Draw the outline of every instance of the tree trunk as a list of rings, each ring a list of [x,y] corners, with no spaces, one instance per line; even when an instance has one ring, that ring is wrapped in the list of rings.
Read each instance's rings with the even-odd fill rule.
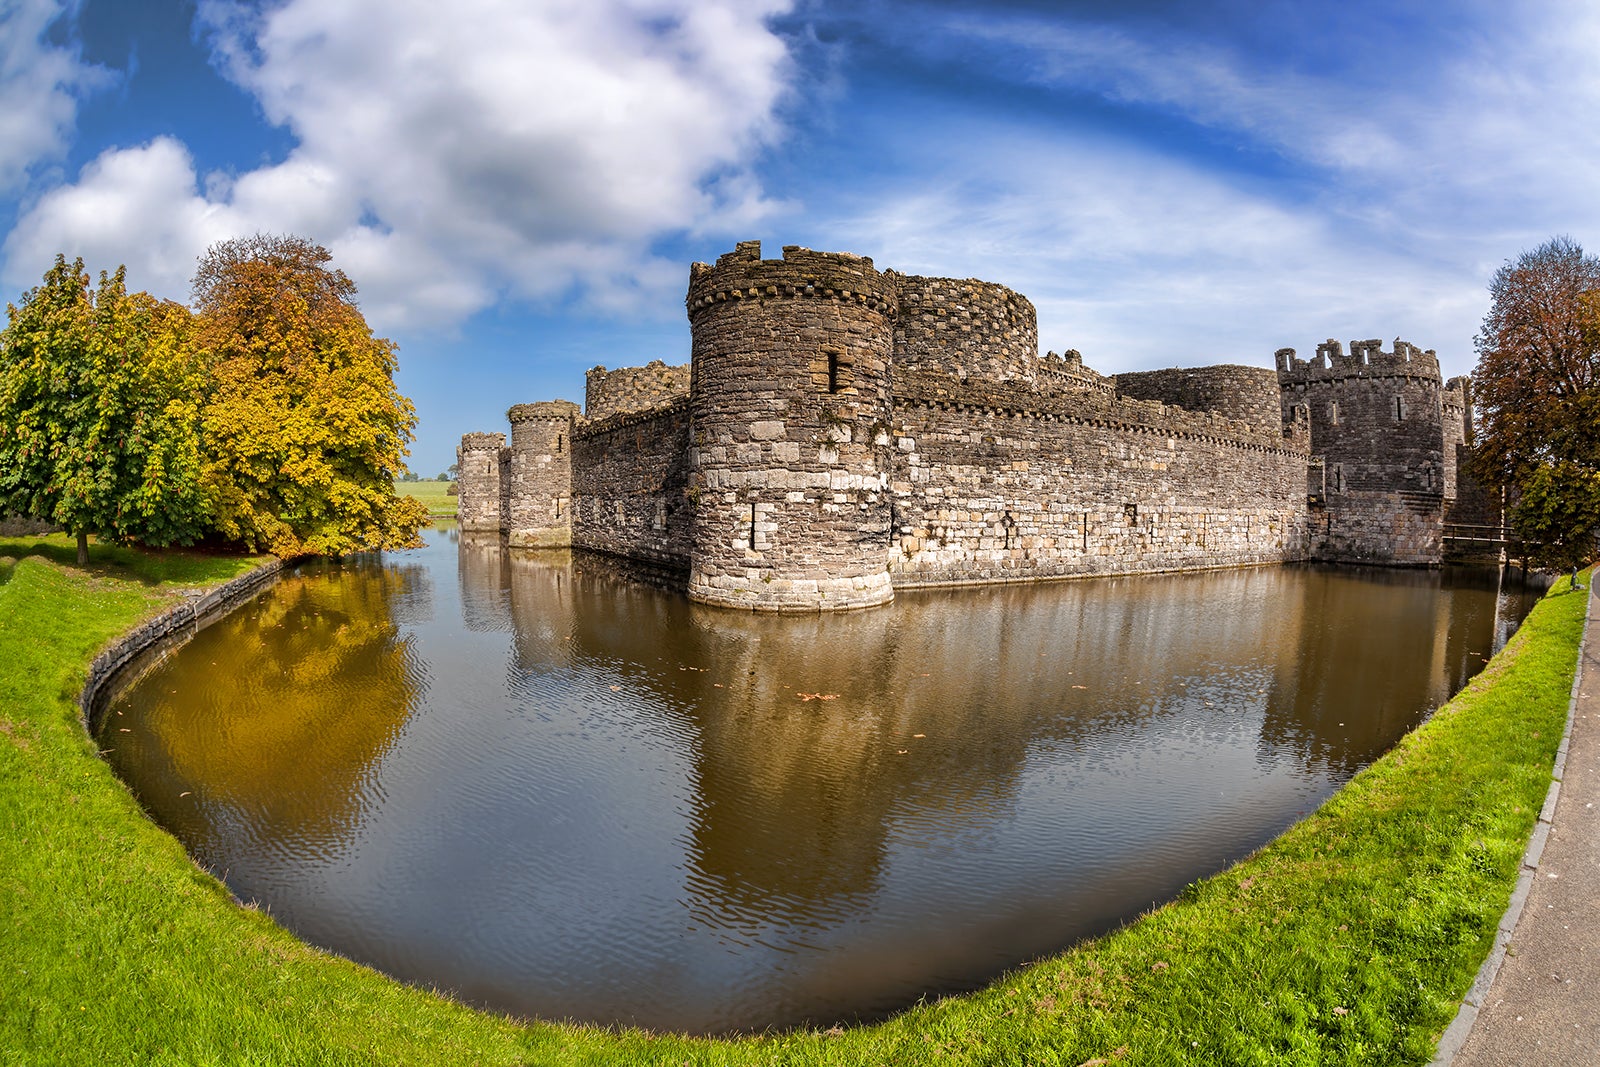
[[[81,528],[76,532],[77,552],[77,564],[85,567],[88,563],[88,550],[87,531]]]

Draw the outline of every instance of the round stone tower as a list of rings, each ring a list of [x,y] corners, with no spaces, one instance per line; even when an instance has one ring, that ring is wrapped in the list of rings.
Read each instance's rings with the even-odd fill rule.
[[[580,408],[570,401],[559,400],[515,405],[507,413],[512,429],[506,499],[507,510],[505,524],[511,547],[569,547],[571,543],[570,501],[572,485],[571,444],[573,421]]]
[[[693,264],[686,303],[692,332],[689,496],[694,510],[689,596],[701,602],[769,611],[833,610],[882,604],[893,598],[887,567],[892,515],[887,483],[896,287],[864,257],[785,247],[782,260],[761,260],[759,242],[743,242],[713,265]]]
[[[499,433],[471,433],[464,435],[457,451],[458,469],[458,523],[463,532],[499,532],[503,527],[505,486],[503,471],[506,454],[504,435]]]

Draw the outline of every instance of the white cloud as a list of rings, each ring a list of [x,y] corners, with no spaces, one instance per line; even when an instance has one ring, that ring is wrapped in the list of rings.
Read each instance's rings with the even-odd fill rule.
[[[1279,346],[1307,350],[1330,335],[1344,339],[1399,336],[1439,351],[1450,373],[1465,373],[1472,365],[1471,335],[1483,310],[1480,280],[1399,250],[1366,247],[1341,239],[1338,222],[1313,205],[1282,205],[1187,163],[1109,140],[1043,146],[1025,130],[947,130],[951,140],[969,145],[984,136],[982,151],[910,172],[939,175],[938,179],[912,179],[824,224],[818,239],[827,246],[871,253],[878,265],[914,273],[979,277],[1009,286],[1033,300],[1039,313],[1041,347],[1080,349],[1089,365],[1105,373],[1157,367],[1233,363],[1267,366]]]
[[[223,70],[260,101],[267,117],[292,132],[297,142],[286,161],[237,175],[197,175],[181,146],[169,141],[106,152],[72,184],[54,190],[23,218],[6,245],[7,273],[40,271],[42,250],[94,251],[107,262],[143,262],[148,247],[185,249],[187,275],[206,241],[254,230],[300,232],[325,244],[359,284],[368,315],[382,328],[454,323],[502,295],[539,298],[590,287],[603,305],[634,289],[658,287],[661,273],[646,251],[661,234],[713,225],[723,213],[742,222],[768,209],[749,168],[756,154],[778,134],[774,112],[791,74],[786,50],[766,23],[788,0],[569,0],[531,5],[515,0],[350,0],[340,4],[295,0],[266,8],[209,0],[199,9]],[[96,210],[124,220],[121,240],[95,217]]]
[[[143,148],[109,151],[86,167],[77,183],[47,192],[20,221],[5,242],[5,282],[10,288],[35,285],[56,253],[83,257],[91,268],[108,269],[122,262],[129,267],[133,286],[176,297],[186,296],[197,250],[205,249],[215,208],[194,195],[195,173],[187,151],[175,141],[162,138]]]
[[[76,49],[47,44],[44,34],[59,20],[74,13],[78,5],[67,0],[0,0],[0,193],[21,188],[34,168],[59,160],[69,145],[81,96],[111,84],[116,76],[103,68],[83,63]]]

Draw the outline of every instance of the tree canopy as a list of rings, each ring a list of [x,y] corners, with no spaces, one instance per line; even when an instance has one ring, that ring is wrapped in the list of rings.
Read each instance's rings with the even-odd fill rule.
[[[121,266],[91,290],[83,262],[59,256],[40,284],[9,309],[9,323],[0,337],[0,509],[57,523],[78,535],[80,561],[86,558],[87,533],[159,546],[212,538],[287,554],[334,554],[413,545],[427,514],[421,505],[392,491],[415,424],[414,409],[394,386],[395,346],[372,333],[354,302],[355,285],[329,265],[328,251],[300,237],[258,236],[220,243],[203,257],[193,285],[197,311],[141,293],[128,294]]]
[[[1567,237],[1556,237],[1499,268],[1491,283],[1492,304],[1476,340],[1479,362],[1473,378],[1479,429],[1474,463],[1483,482],[1508,489],[1514,525],[1530,544],[1532,558],[1550,567],[1576,567],[1592,558],[1600,525],[1600,261]]]
[[[92,292],[82,262],[58,256],[41,285],[26,293],[20,306],[8,306],[9,323],[0,342],[0,509],[60,524],[78,536],[80,562],[85,561],[90,531],[118,540],[154,544],[191,543],[205,532],[206,516],[198,479],[198,393],[204,385],[197,361],[186,345],[190,316],[182,306],[126,292],[123,269],[101,278]]]
[[[355,286],[342,272],[328,267],[330,253],[302,238],[257,235],[212,246],[195,276],[194,295],[200,319],[199,342],[211,365],[214,387],[203,414],[205,481],[218,530],[226,537],[281,554],[333,554],[416,545],[426,508],[393,490],[415,423],[414,408],[394,387],[395,345],[373,334],[354,302]]]

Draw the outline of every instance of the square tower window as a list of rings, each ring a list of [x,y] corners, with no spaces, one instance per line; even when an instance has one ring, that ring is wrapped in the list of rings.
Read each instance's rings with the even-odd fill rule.
[[[1405,402],[1404,397],[1396,395],[1394,399],[1394,421],[1399,422],[1404,421],[1406,413]]]
[[[1339,425],[1339,403],[1335,400],[1329,403],[1328,414],[1328,418],[1330,426],[1335,426]]]

